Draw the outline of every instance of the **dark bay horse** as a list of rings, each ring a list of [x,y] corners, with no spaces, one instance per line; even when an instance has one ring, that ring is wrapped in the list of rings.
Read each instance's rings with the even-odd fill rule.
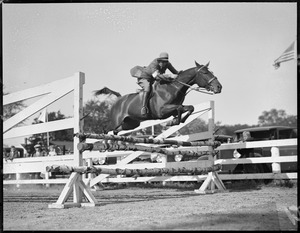
[[[133,93],[118,97],[118,98],[111,108],[111,128],[115,134],[122,130],[129,130],[138,127],[141,121],[157,119],[165,119],[171,116],[175,117],[170,125],[177,125],[184,122],[194,111],[194,107],[191,105],[182,105],[189,87],[195,84],[202,88],[204,88],[208,91],[211,91],[216,94],[221,92],[222,86],[216,77],[208,69],[209,62],[207,65],[200,65],[195,61],[196,66],[183,71],[171,82],[156,82],[153,84],[152,93],[149,100],[149,106],[150,114],[146,117],[141,115],[142,99],[142,92],[138,93]],[[105,94],[117,94],[108,88],[104,88],[96,92],[101,95],[101,90],[105,89],[106,90]],[[182,114],[186,112],[188,113],[183,117]]]

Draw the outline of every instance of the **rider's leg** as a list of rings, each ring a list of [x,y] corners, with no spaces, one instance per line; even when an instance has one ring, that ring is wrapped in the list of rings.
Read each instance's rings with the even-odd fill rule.
[[[143,81],[142,85],[139,86],[142,86],[144,91],[143,93],[142,106],[141,113],[143,116],[147,115],[149,111],[147,105],[148,105],[148,101],[151,88],[151,84],[150,83],[147,79],[143,79]]]

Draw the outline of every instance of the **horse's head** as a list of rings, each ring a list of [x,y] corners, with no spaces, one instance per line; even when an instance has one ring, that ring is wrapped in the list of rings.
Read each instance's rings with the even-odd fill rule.
[[[222,87],[222,86],[215,75],[208,69],[209,62],[205,65],[199,65],[195,60],[196,67],[195,82],[199,87],[203,87],[207,89],[205,90],[212,91],[214,94],[221,93]]]

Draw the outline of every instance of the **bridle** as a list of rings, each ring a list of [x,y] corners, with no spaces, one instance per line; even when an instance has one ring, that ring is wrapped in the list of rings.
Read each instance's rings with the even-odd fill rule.
[[[173,80],[176,81],[179,83],[188,87],[192,90],[193,90],[203,93],[212,95],[215,94],[210,91],[212,91],[212,87],[211,83],[216,79],[218,78],[216,77],[212,74],[214,76],[207,82],[207,86],[204,88],[197,87],[193,87],[190,85],[177,80]],[[197,69],[196,72],[196,76],[198,72],[204,67],[205,67],[204,65],[199,68],[195,68]]]
[[[216,78],[217,79],[214,75],[208,82],[206,88],[205,88],[207,91],[211,91],[212,87],[211,82],[212,84],[212,80],[213,82]]]

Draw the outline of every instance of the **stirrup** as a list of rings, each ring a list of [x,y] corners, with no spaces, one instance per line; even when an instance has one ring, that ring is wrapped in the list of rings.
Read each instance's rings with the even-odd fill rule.
[[[145,106],[143,106],[141,110],[141,114],[143,115],[147,115],[148,111],[148,108]]]

